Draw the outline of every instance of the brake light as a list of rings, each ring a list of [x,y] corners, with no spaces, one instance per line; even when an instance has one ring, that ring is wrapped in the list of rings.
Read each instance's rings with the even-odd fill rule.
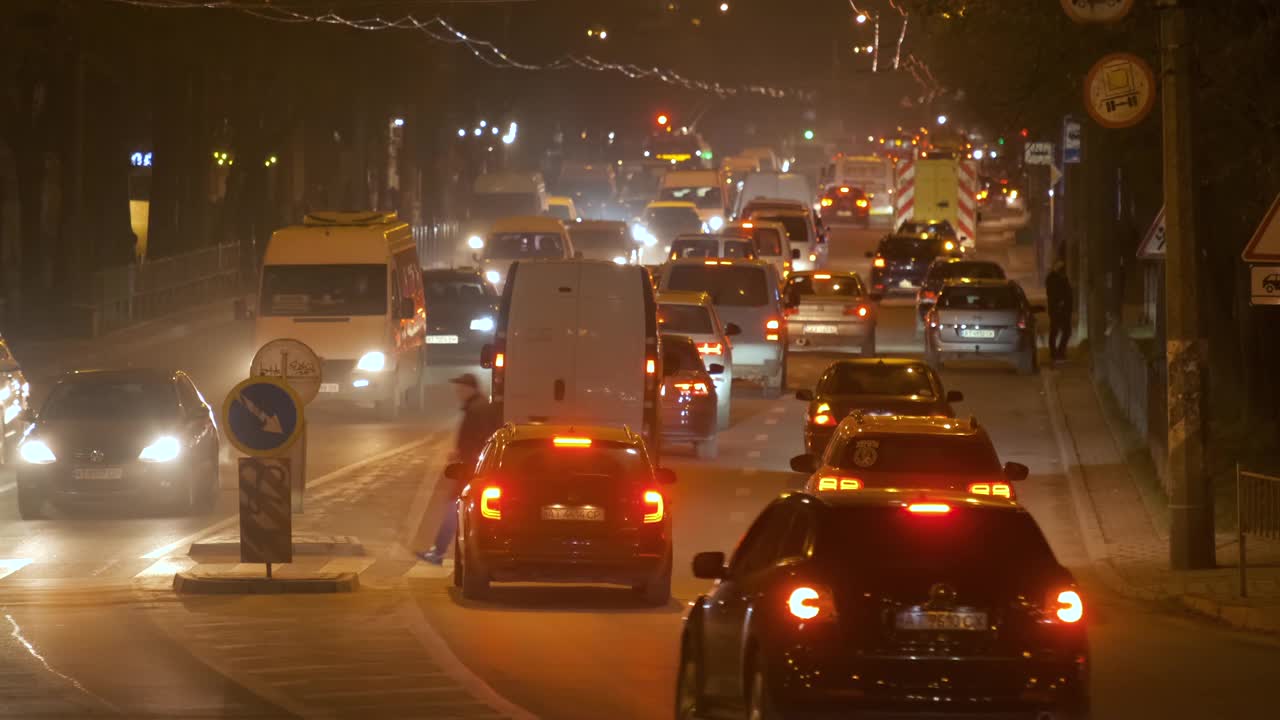
[[[713,260],[708,260],[703,262],[706,265],[717,265],[719,261]],[[674,260],[674,256],[673,254],[673,258]]]
[[[645,510],[643,517],[643,523],[648,524],[657,523],[663,520],[665,513],[665,506],[664,499],[661,493],[655,490],[649,490],[644,492],[643,499]]]
[[[742,224],[741,222],[741,227],[745,229],[752,229],[755,225],[751,222],[743,222]]]
[[[797,315],[799,310],[798,306],[791,306],[783,309],[783,313],[784,317],[789,317]]]
[[[771,319],[766,322],[766,341],[778,341],[779,337],[780,321],[775,319]]]
[[[916,514],[937,515],[947,514],[951,511],[951,507],[943,503],[912,503],[907,505],[907,510],[912,513]]]
[[[778,320],[774,319],[771,319],[766,322],[766,330],[777,330],[780,328],[780,324]]]
[[[656,363],[654,359],[651,358],[646,360],[645,371],[647,375],[654,375],[656,371]]]
[[[995,483],[972,483],[967,487],[970,494],[1008,498],[1012,498],[1012,490],[1010,484],[997,482]]]
[[[859,490],[863,487],[860,479],[854,478],[827,476],[819,477],[819,491],[852,490]]]
[[[483,488],[480,499],[480,510],[482,517],[490,519],[501,519],[501,512],[499,504],[501,496],[501,489],[494,486]]]
[[[505,353],[500,352],[495,355],[494,363],[494,367],[499,368],[503,368],[505,365]]]
[[[553,439],[553,444],[555,447],[578,448],[586,448],[591,447],[593,442],[590,438],[580,437],[555,436]]]
[[[1017,320],[1017,329],[1027,329],[1027,319],[1025,315],[1020,314]]]
[[[824,197],[820,201],[821,207],[831,207],[834,203],[833,199]]]
[[[937,292],[930,290],[922,290],[921,295],[923,299],[936,299],[938,294]]]
[[[723,345],[720,343],[701,343],[697,345],[700,355],[713,355],[718,356],[723,355]]]
[[[886,263],[884,257],[875,257],[873,261],[874,267],[878,268],[882,268],[886,267]]]
[[[707,385],[702,382],[676,382],[673,386],[683,393],[695,396],[704,396],[709,395],[709,390]]]
[[[1054,615],[1060,622],[1071,624],[1079,622],[1083,617],[1083,604],[1080,596],[1076,590],[1063,590],[1055,594],[1051,593],[1050,598],[1050,606],[1055,608]]]
[[[813,425],[825,426],[834,424],[834,419],[831,415],[824,413],[820,413],[813,416],[812,421]]]
[[[788,610],[793,617],[800,620],[830,620],[835,618],[835,610],[830,591],[809,586],[802,586],[794,589],[789,595],[786,602]]]
[[[815,273],[812,277],[816,280],[829,280],[833,277],[827,273]]]
[[[843,194],[848,194],[851,190],[851,188],[847,186],[843,186],[839,188],[839,192]]]
[[[869,313],[869,308],[864,305],[846,305],[844,308],[843,314],[847,316],[851,316],[855,315],[861,318],[867,317]]]
[[[869,203],[865,198],[860,198],[855,201],[856,206],[860,208],[864,208],[868,207]]]

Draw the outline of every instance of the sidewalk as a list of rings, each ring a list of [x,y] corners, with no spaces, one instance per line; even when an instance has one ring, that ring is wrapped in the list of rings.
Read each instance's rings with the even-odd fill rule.
[[[1122,595],[1148,600],[1175,600],[1187,608],[1242,629],[1280,632],[1280,544],[1249,538],[1248,598],[1239,597],[1238,548],[1234,532],[1217,533],[1217,569],[1192,571],[1169,570],[1169,544],[1162,498],[1144,498],[1140,479],[1126,461],[1112,433],[1086,367],[1070,363],[1056,370],[1045,369],[1042,374],[1047,400],[1085,545],[1098,573],[1111,588]]]

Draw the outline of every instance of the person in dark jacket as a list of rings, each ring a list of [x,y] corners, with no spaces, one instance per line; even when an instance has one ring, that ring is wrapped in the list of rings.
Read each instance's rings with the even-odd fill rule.
[[[487,441],[499,426],[492,407],[480,391],[476,377],[470,373],[465,373],[450,380],[454,387],[463,415],[459,428],[454,452],[449,461],[474,466]],[[421,559],[440,566],[455,536],[457,527],[456,503],[462,484],[454,481],[449,490],[450,503],[446,505],[445,513],[436,535],[433,547],[428,551],[420,554]]]
[[[1064,261],[1060,259],[1055,261],[1045,281],[1049,319],[1049,345],[1052,361],[1065,360],[1068,341],[1071,333],[1072,317],[1075,302],[1074,291],[1068,278]]]

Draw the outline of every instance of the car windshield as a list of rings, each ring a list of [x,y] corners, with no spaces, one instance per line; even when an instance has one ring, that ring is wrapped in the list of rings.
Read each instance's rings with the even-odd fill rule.
[[[530,484],[559,481],[570,478],[605,482],[627,479],[643,481],[650,475],[646,457],[636,448],[619,443],[597,442],[586,448],[569,448],[555,447],[549,440],[525,440],[512,443],[503,452],[500,470],[503,474]]]
[[[706,291],[711,297],[714,305],[755,307],[765,305],[769,302],[766,274],[762,267],[730,266],[684,265],[670,267],[665,290]]]
[[[946,279],[955,278],[988,279],[1005,279],[1005,274],[1002,268],[997,264],[985,262],[954,262],[944,264],[937,268],[935,277],[931,279],[935,282],[940,282]]]
[[[983,576],[991,572],[1027,573],[1056,567],[1057,562],[1043,535],[1031,516],[1023,512],[997,511],[955,511],[942,515],[919,515],[900,507],[837,507],[830,509],[819,531],[814,548],[815,556],[852,573],[865,570],[883,570],[893,572],[908,570],[970,569]]]
[[[794,214],[774,215],[766,212],[753,215],[753,219],[757,219],[781,223],[785,228],[791,242],[799,244],[808,242],[808,227],[806,217]],[[772,254],[776,255],[781,254],[780,246],[778,252]],[[767,254],[762,249],[761,254]]]
[[[624,254],[633,249],[633,244],[625,230],[601,229],[585,229],[576,227],[570,231],[575,250],[590,251],[616,251]]]
[[[544,210],[540,205],[538,194],[530,192],[519,193],[478,193],[473,196],[470,211],[471,218],[490,221],[505,217],[535,215],[541,214]]]
[[[703,306],[695,305],[671,304],[659,304],[659,322],[663,332],[698,335],[698,334],[711,334],[714,330],[709,310]]]
[[[809,275],[792,276],[787,283],[785,295],[789,304],[793,305],[798,304],[802,296],[837,297],[858,297],[864,295],[864,289],[858,277],[850,275],[836,275],[820,273]]]
[[[268,265],[263,268],[261,310],[262,316],[364,316],[385,314],[387,307],[387,267],[381,264],[362,264],[358,265]]]
[[[916,236],[893,236],[882,240],[880,247],[880,254],[887,257],[898,258],[934,258],[942,252],[942,240],[935,237],[923,238]]]
[[[83,420],[152,419],[173,417],[178,414],[178,403],[176,391],[172,383],[161,381],[116,380],[92,378],[77,379],[59,383],[54,387],[45,403],[40,415],[41,421],[58,420]]]
[[[965,310],[1004,310],[1016,308],[1016,296],[1012,287],[1008,286],[990,287],[976,287],[953,286],[945,288],[939,300],[940,309]]]
[[[661,189],[659,200],[693,202],[698,208],[721,208],[723,204],[721,198],[721,189],[717,186],[698,186],[694,187],[670,187]]]
[[[565,221],[572,221],[576,219],[570,211],[569,206],[564,204],[551,204],[548,209],[547,214],[552,217]]]
[[[684,206],[674,207],[652,207],[645,211],[645,223],[663,227],[681,227],[686,226],[701,227],[701,222],[695,208]]]
[[[697,348],[696,344],[686,337],[678,336],[666,336],[663,340],[663,373],[668,376],[685,371],[706,371]]]
[[[424,278],[424,293],[428,302],[441,302],[477,299],[490,295],[489,286],[478,277],[434,277],[428,274]]]
[[[484,258],[489,259],[522,259],[545,258],[562,258],[566,255],[562,236],[556,233],[519,232],[493,233],[485,243]]]
[[[671,259],[715,257],[719,257],[720,247],[720,241],[713,237],[702,237],[698,238],[677,238],[671,245]]]
[[[883,473],[954,475],[977,475],[999,473],[1001,469],[995,451],[983,435],[927,435],[886,433],[878,435],[859,435],[850,439],[831,464],[856,472],[860,470]]]
[[[818,393],[824,395],[865,394],[878,394],[902,396],[915,396],[921,399],[935,399],[935,391],[927,370],[923,365],[903,365],[879,363],[845,363],[836,363],[826,371],[818,383]]]

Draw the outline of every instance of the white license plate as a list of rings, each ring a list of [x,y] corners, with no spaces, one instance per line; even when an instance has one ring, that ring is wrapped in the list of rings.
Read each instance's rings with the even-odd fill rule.
[[[915,286],[910,280],[904,279],[899,282],[899,287],[904,288],[914,288]]]
[[[335,393],[339,392],[339,383],[321,383],[319,388],[319,392],[324,393]]]
[[[983,612],[967,611],[907,611],[897,613],[896,624],[900,630],[939,631],[986,631],[988,627],[987,614]]]
[[[837,212],[838,217],[839,216],[850,216],[852,215],[852,211],[846,210],[841,210]]]
[[[992,339],[996,337],[996,331],[988,329],[961,329],[959,332],[960,337],[967,338]]]
[[[807,325],[803,328],[805,333],[818,334],[835,334],[838,332],[838,328],[834,325]]]
[[[543,520],[590,521],[596,522],[604,520],[605,514],[603,508],[588,506],[574,507],[552,506],[543,506],[541,510],[541,516]]]
[[[77,468],[73,470],[73,478],[77,480],[117,480],[123,478],[123,469],[118,467],[105,467],[103,468]]]
[[[426,344],[437,344],[442,345],[459,344],[459,337],[456,335],[426,335]]]

